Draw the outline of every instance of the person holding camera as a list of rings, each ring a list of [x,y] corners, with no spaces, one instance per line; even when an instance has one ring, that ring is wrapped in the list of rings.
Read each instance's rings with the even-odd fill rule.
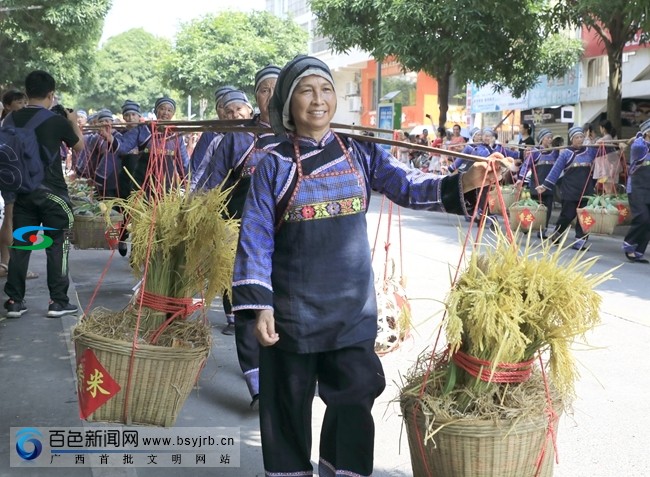
[[[43,234],[52,239],[52,245],[46,248],[47,264],[47,278],[50,300],[46,317],[56,318],[77,312],[77,307],[70,303],[68,295],[69,281],[68,272],[69,232],[73,224],[73,215],[63,171],[60,150],[63,143],[77,152],[84,148],[83,136],[77,123],[77,115],[74,111],[60,107],[34,129],[44,167],[44,178],[40,186],[32,192],[23,194],[18,193],[14,204],[13,225],[14,230],[27,226],[48,228]],[[41,110],[51,108],[54,103],[55,80],[48,72],[37,70],[28,74],[25,81],[25,89],[28,99],[27,106],[12,113],[12,120],[16,127],[23,127]],[[31,251],[11,248],[7,281],[4,290],[8,297],[5,306],[8,318],[19,318],[28,310],[25,301],[25,283]],[[15,245],[32,245],[27,236],[24,241],[14,240]]]

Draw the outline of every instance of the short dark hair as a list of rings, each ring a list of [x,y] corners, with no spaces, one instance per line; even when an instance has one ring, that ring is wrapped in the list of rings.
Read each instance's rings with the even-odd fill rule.
[[[613,125],[611,121],[607,119],[604,119],[600,121],[599,126],[603,128],[609,134],[613,137],[617,136],[616,135],[616,130]]]
[[[35,70],[28,74],[25,80],[25,88],[28,98],[42,99],[46,98],[49,93],[55,91],[55,86],[56,86],[54,78],[48,73],[42,70]]]
[[[11,89],[7,91],[2,95],[2,105],[8,106],[15,101],[27,98],[26,97],[25,93],[17,89]]]

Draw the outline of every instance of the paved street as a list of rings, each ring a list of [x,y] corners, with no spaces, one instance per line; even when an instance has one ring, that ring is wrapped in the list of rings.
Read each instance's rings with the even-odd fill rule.
[[[588,337],[591,348],[577,352],[581,374],[573,415],[562,417],[558,438],[559,462],[554,473],[555,477],[645,477],[650,475],[648,392],[650,388],[650,361],[643,357],[650,343],[650,265],[626,263],[615,272],[616,279],[602,285],[602,325]],[[87,469],[13,469],[9,465],[9,428],[28,426],[95,426],[79,419],[73,372],[74,362],[69,335],[77,317],[46,319],[47,299],[44,251],[33,253],[31,268],[42,276],[28,282],[28,312],[21,319],[0,321],[0,476],[164,476],[179,475],[178,469],[168,468],[119,470]],[[382,358],[388,386],[374,408],[377,431],[374,477],[402,477],[412,475],[408,446],[395,399],[400,379],[418,354],[434,340],[451,274],[459,258],[460,241],[467,224],[455,216],[402,210],[403,263],[415,322],[414,335],[398,350]],[[241,428],[241,467],[237,469],[188,470],[180,475],[256,476],[263,474],[257,415],[249,409],[247,391],[237,363],[233,337],[221,335],[220,331],[224,317],[218,303],[208,312],[214,331],[214,348],[197,387],[187,401],[176,423],[179,427],[218,426]],[[111,255],[109,251],[74,251],[70,255],[72,279],[79,302],[85,308]],[[127,304],[134,282],[125,259],[115,253],[93,304],[119,310]],[[595,268],[600,271],[622,264],[621,236],[591,238],[591,254],[603,255]],[[317,458],[319,424],[324,408],[317,398],[314,407],[314,463]],[[369,219],[370,241],[374,240],[381,197],[374,196]],[[398,219],[394,216],[389,255],[399,263]],[[382,228],[375,260],[379,273],[383,270],[386,231]]]

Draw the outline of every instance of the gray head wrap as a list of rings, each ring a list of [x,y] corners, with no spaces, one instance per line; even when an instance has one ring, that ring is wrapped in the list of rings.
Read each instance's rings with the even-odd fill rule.
[[[648,119],[642,123],[639,127],[640,132],[645,135],[646,133],[650,132],[650,119]]]
[[[240,103],[244,104],[249,107],[252,112],[253,108],[246,95],[243,91],[237,90],[233,90],[225,93],[220,99],[221,106],[225,108],[232,103]]]
[[[551,130],[547,128],[542,128],[544,129],[540,129],[537,135],[537,142],[540,143],[541,143],[543,138],[548,135],[552,135],[552,131]]]
[[[285,65],[280,72],[270,104],[269,110],[271,125],[276,134],[281,134],[295,130],[295,126],[290,115],[290,102],[293,91],[300,80],[304,77],[314,75],[318,75],[330,82],[334,88],[334,82],[329,67],[318,58],[303,55],[299,55]]]
[[[575,136],[579,134],[584,135],[584,131],[582,127],[576,126],[571,128],[570,128],[568,132],[568,138],[570,143],[574,137]]]
[[[161,97],[156,100],[154,108],[154,112],[156,112],[161,105],[166,104],[167,104],[171,105],[174,111],[176,110],[176,103],[172,98],[166,97]]]
[[[278,78],[280,71],[280,67],[273,65],[267,65],[256,73],[255,78],[255,93],[257,93],[261,83],[265,80],[271,78]]]
[[[237,88],[229,85],[230,86],[223,86],[218,88],[215,92],[215,104],[219,105],[218,104],[222,97],[228,92],[237,90]]]

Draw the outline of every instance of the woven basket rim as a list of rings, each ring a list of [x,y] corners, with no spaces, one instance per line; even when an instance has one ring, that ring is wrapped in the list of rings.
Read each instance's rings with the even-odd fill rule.
[[[618,216],[620,211],[616,210],[611,210],[599,208],[598,209],[583,207],[581,208],[577,208],[577,211],[587,210],[590,214],[591,213],[603,215],[614,215]]]
[[[115,339],[87,331],[80,330],[80,325],[76,325],[72,331],[72,340],[81,344],[89,348],[95,348],[120,354],[127,355],[131,355],[133,348],[133,343],[129,341]],[[135,351],[135,356],[145,358],[155,357],[157,359],[195,359],[198,357],[203,356],[210,351],[210,346],[199,346],[195,348],[175,348],[145,344],[138,344]]]
[[[459,434],[467,434],[469,428],[479,436],[486,435],[501,434],[505,432],[523,432],[542,428],[548,426],[548,416],[543,408],[538,414],[525,416],[513,419],[498,419],[492,418],[480,419],[473,416],[471,417],[447,418],[435,417],[435,421],[436,427],[442,427],[446,433]],[[400,406],[404,420],[413,415],[415,404],[418,402],[412,398],[400,399]],[[424,419],[424,414],[420,411],[415,419]],[[560,415],[561,409],[556,409],[558,416]]]
[[[543,204],[538,204],[534,210],[533,206],[521,205],[517,205],[513,204],[508,208],[511,209],[523,209],[527,208],[532,210],[535,211],[546,211],[547,207]]]

